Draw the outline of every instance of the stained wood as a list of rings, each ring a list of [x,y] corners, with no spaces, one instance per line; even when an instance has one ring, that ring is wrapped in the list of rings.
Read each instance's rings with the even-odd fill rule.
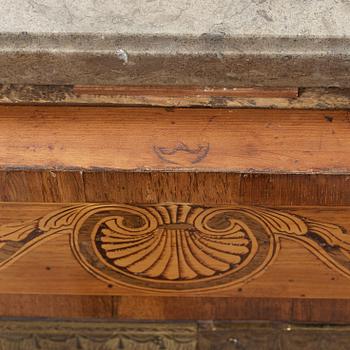
[[[161,320],[223,320],[260,321],[267,320],[293,322],[322,323],[350,323],[350,318],[349,314],[350,302],[348,299],[316,299],[305,298],[301,299],[281,298],[249,298],[239,297],[217,298],[195,297],[139,297],[123,296],[121,297],[114,297],[114,317],[125,320],[135,319],[150,320],[158,319]],[[143,305],[142,310],[137,306]]]
[[[85,196],[83,174],[80,172],[67,171],[23,170],[17,171],[0,171],[0,181],[1,185],[0,196],[0,200],[6,202],[81,202],[85,201]]]
[[[140,95],[104,95],[76,93],[73,86],[61,85],[2,85],[0,88],[0,103],[5,104],[44,104],[67,105],[107,105],[148,106],[181,107],[252,108],[269,108],[276,109],[280,108],[291,109],[346,109],[350,107],[350,89],[334,88],[303,88],[299,89],[298,97],[289,98],[279,97],[233,97],[193,95],[194,96],[181,96],[147,95],[144,93]]]
[[[174,290],[166,293],[159,291],[153,292],[102,282],[91,275],[83,268],[79,264],[71,252],[68,239],[56,238],[36,248],[5,269],[1,269],[0,280],[0,293],[11,294],[55,294],[78,295],[119,295],[126,296],[135,295],[144,296],[151,295],[155,296],[180,295],[179,291]],[[331,270],[305,249],[297,244],[284,244],[277,260],[262,274],[252,281],[242,286],[234,286],[230,288],[222,288],[217,291],[208,292],[188,291],[180,294],[188,297],[194,295],[198,296],[209,295],[210,297],[261,298],[325,298],[332,299],[337,298],[348,299],[350,294],[350,284],[348,279],[342,276],[337,272]]]
[[[104,296],[90,296],[68,295],[43,295],[21,294],[0,294],[0,317],[36,317],[67,318],[108,318],[112,317],[113,302],[112,297]]]
[[[350,304],[349,300],[341,299],[332,299],[328,300],[322,299],[311,299],[305,300],[297,299],[293,301],[293,311],[290,319],[291,321],[306,322],[313,323],[311,322],[332,323],[341,323],[345,324],[350,322]]]
[[[5,202],[47,202],[70,203],[78,202],[135,203],[183,202],[192,203],[231,204],[273,206],[314,205],[341,206],[350,205],[350,175],[314,174],[247,174],[212,172],[131,172],[91,171],[87,172],[71,171],[49,171],[32,169],[24,171],[20,170],[0,171],[0,180],[1,184],[0,201]]]
[[[68,237],[62,236],[43,243],[19,259],[0,273],[0,316],[35,317],[78,317],[111,318],[123,320],[179,320],[213,319],[232,320],[270,320],[314,322],[350,322],[349,313],[350,281],[323,264],[316,256],[309,252],[301,245],[293,241],[283,241],[277,260],[259,277],[243,286],[206,296],[195,295],[183,296],[139,295],[135,297],[133,289],[120,289],[99,281],[81,267],[70,250]],[[49,210],[58,210],[63,204],[32,204],[4,203],[1,207],[1,224],[12,222],[20,216],[23,222],[43,215]],[[345,228],[349,227],[349,210],[341,207],[333,208],[289,207],[284,209],[291,213],[327,222],[335,222]],[[92,295],[81,296],[87,293]]]
[[[60,318],[93,318],[121,320],[164,320],[224,320],[261,321],[265,320],[293,322],[324,323],[350,323],[350,301],[346,299],[312,299],[260,298],[229,297],[225,298],[199,297],[162,297],[130,296],[110,297],[106,296],[56,295],[38,295],[0,294],[0,317],[50,317],[55,319]]]
[[[301,111],[297,113],[258,111],[184,110],[142,109],[138,111],[117,108],[67,109],[25,107],[12,110],[2,107],[0,144],[4,152],[0,157],[4,165],[0,175],[0,199],[3,203],[0,212],[0,225],[12,222],[22,223],[75,203],[94,202],[101,203],[149,203],[172,202],[214,204],[254,205],[274,208],[304,217],[338,225],[349,231],[349,184],[347,162],[348,112],[311,112]],[[349,322],[349,280],[332,269],[297,241],[281,240],[281,249],[276,259],[264,272],[245,285],[206,294],[194,294],[167,296],[161,293],[137,292],[131,287],[117,287],[99,280],[80,265],[71,249],[68,236],[61,235],[42,243],[21,257],[0,273],[0,316],[86,317],[128,319],[190,319],[275,320],[315,322]],[[143,159],[161,172],[139,172],[145,165],[135,168],[138,172],[126,172],[128,164],[118,172],[114,170],[120,159],[124,162],[134,159]],[[310,174],[249,174],[253,171],[271,171],[302,171]],[[81,165],[90,158],[99,165],[109,161],[112,169],[92,168],[90,164]],[[199,146],[207,146],[202,141],[208,141],[207,135],[217,135],[212,149],[212,142],[206,155]],[[176,165],[167,161],[178,161],[176,153],[180,154],[180,161],[189,162],[205,156],[193,165]],[[158,142],[150,159],[147,147],[153,142],[171,139],[169,143]],[[282,142],[291,147],[276,155],[270,146],[280,151]],[[254,168],[238,168],[238,162],[254,163]],[[208,126],[201,135],[197,129],[202,125],[200,120],[208,122]],[[212,150],[219,146],[219,153],[212,159]],[[259,151],[248,153],[252,144]],[[194,172],[178,172],[183,167]],[[213,113],[218,116],[209,123]],[[272,140],[279,136],[280,143]],[[171,154],[175,148],[175,158]]]
[[[332,254],[333,259],[338,259],[331,247],[315,246],[312,251],[307,248],[310,243],[314,244],[318,240],[312,236],[308,239],[296,231],[297,227],[291,229],[291,234],[281,237],[279,250],[274,259],[261,270],[255,273],[249,272],[249,280],[226,283],[222,275],[216,279],[205,282],[201,291],[201,284],[192,286],[187,282],[183,284],[186,289],[181,289],[181,283],[175,288],[169,287],[161,289],[150,281],[139,284],[137,275],[129,274],[128,281],[112,274],[107,279],[100,278],[99,271],[89,267],[96,262],[84,263],[88,240],[84,244],[84,252],[73,251],[72,238],[74,231],[64,230],[64,216],[60,217],[62,224],[55,220],[59,232],[55,233],[56,228],[40,233],[44,238],[47,233],[49,240],[39,241],[17,256],[10,260],[8,265],[3,265],[0,275],[0,293],[9,294],[24,294],[113,295],[194,296],[268,298],[337,298],[348,299],[350,294],[350,280],[347,274],[347,255],[341,256],[338,265],[331,263],[327,254]],[[324,223],[329,226],[319,227],[323,235],[332,234],[327,239],[342,239],[341,228],[347,234],[350,227],[350,207],[285,207],[276,211],[267,213],[285,220],[285,213],[292,215],[288,220],[299,220],[297,225],[303,225],[310,220],[311,225],[321,225]],[[38,221],[31,221],[49,214],[46,221],[50,221],[50,215],[68,206],[64,204],[2,203],[0,213],[0,224],[17,223],[18,230],[32,222],[35,228]],[[6,242],[16,242],[17,238],[8,235],[6,239],[1,241],[1,260],[6,259],[11,249],[11,244],[6,248]],[[206,266],[216,269],[215,264],[211,262]],[[258,209],[255,215],[267,215]],[[1,233],[6,233],[6,226],[1,226]],[[130,216],[134,207],[127,207]],[[258,237],[258,230],[255,226],[254,236]],[[107,211],[102,204],[101,212]],[[287,222],[288,225],[294,225],[293,221]],[[347,249],[346,244],[342,249]],[[311,226],[308,230],[313,230]],[[259,242],[263,245],[267,243]]]
[[[349,323],[350,300],[345,299],[312,299],[260,298],[235,298],[229,297],[225,298],[199,297],[163,297],[129,296],[112,297],[104,296],[58,295],[0,294],[0,317],[38,317],[87,319],[85,318],[123,320],[149,320],[204,320],[261,321],[265,320],[295,322]]]
[[[248,97],[252,98],[256,97],[265,98],[294,98],[298,97],[298,88],[257,88],[259,87],[251,88],[224,88],[189,86],[128,86],[84,85],[75,85],[73,91],[78,95],[84,94],[87,95],[123,96],[163,96],[187,98],[189,96],[195,96],[200,97],[205,96],[228,97]]]
[[[275,206],[286,205],[323,205],[338,206],[350,204],[350,177],[348,174],[344,175],[329,175],[319,174],[315,175],[285,174],[243,174],[240,178],[240,202],[249,205]]]
[[[86,200],[89,202],[112,202],[145,203],[178,202],[197,203],[230,204],[239,202],[240,182],[240,174],[228,173],[213,173],[169,172],[145,172],[141,173],[129,172],[84,172],[83,175]]]
[[[319,111],[218,110],[182,109],[170,110],[145,108],[129,109],[117,108],[1,107],[0,112],[0,127],[2,131],[0,138],[0,165],[1,169],[20,168],[64,169],[117,170],[193,170],[253,172],[330,173],[345,173],[349,171],[350,147],[348,112],[344,111],[323,112]]]
[[[293,314],[293,300],[288,299],[262,298],[248,298],[236,297],[216,298],[194,297],[139,297],[122,296],[116,297],[114,305],[115,315],[118,319],[133,319],[150,320],[154,319],[167,320],[265,320],[270,318],[276,320],[290,320]],[[143,305],[142,309],[138,305]]]

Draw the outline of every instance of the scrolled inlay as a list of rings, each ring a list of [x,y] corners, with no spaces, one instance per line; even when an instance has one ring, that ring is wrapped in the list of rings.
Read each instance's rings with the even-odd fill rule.
[[[75,257],[81,266],[97,278],[109,284],[121,285],[147,291],[168,292],[208,291],[244,283],[260,275],[273,262],[279,251],[281,239],[289,239],[300,243],[329,267],[336,270],[345,276],[350,278],[350,237],[344,228],[333,224],[316,221],[283,211],[266,208],[238,206],[208,206],[179,203],[171,203],[151,205],[101,204],[86,204],[82,203],[59,209],[25,223],[10,223],[0,227],[0,269],[5,268],[39,244],[62,234],[70,235],[70,245]]]

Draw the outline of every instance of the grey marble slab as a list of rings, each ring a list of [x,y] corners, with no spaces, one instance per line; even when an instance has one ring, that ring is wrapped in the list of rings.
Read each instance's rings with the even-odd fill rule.
[[[350,0],[243,0],[222,0],[218,1],[200,0],[79,0],[0,0],[0,84],[79,84],[174,85],[249,86],[350,87]]]

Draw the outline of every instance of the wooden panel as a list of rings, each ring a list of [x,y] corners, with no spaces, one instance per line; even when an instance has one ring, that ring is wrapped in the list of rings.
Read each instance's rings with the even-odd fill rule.
[[[0,181],[1,185],[0,196],[0,201],[9,202],[81,202],[85,201],[85,197],[83,180],[81,172],[63,171],[28,170],[26,171],[0,171]]]
[[[350,299],[306,299],[270,298],[194,297],[124,296],[116,297],[98,296],[64,295],[32,295],[0,294],[0,317],[38,317],[65,318],[93,318],[127,320],[244,320],[249,321],[254,320],[258,321],[263,320],[297,322],[350,323]]]
[[[320,174],[316,175],[284,174],[243,174],[240,183],[240,202],[249,205],[275,206],[286,205],[327,205],[331,206],[350,205],[350,175],[324,175]]]
[[[132,203],[156,203],[173,201],[191,203],[230,204],[256,205],[269,206],[319,205],[338,206],[350,205],[350,175],[266,174],[254,174],[186,172],[94,172],[27,170],[23,171],[16,171],[0,171],[0,180],[1,186],[0,201],[7,202],[56,202],[60,203],[85,202]]]
[[[229,297],[214,298],[212,297],[166,297],[122,296],[120,297],[114,297],[114,317],[123,320],[137,319],[144,320],[225,320],[258,321],[267,320],[293,322],[303,322],[314,323],[321,322],[330,324],[333,323],[350,323],[350,299],[320,299],[300,298],[296,299],[290,298],[259,298]],[[142,309],[138,305],[143,305]]]
[[[289,298],[339,298],[349,298],[350,286],[348,280],[337,272],[329,269],[303,247],[296,244],[283,245],[277,260],[266,271],[253,281],[247,283],[235,285],[229,288],[220,288],[211,292],[189,290],[184,292],[180,290],[164,291],[141,290],[132,285],[124,286],[117,281],[109,282],[99,280],[96,275],[90,275],[78,262],[71,252],[68,239],[62,237],[51,240],[37,247],[6,268],[1,270],[0,277],[0,293],[68,294],[109,295],[201,295],[220,296],[278,298],[282,297]],[[326,289],[322,286],[332,284],[332,288]],[[304,263],[309,266],[306,271]],[[308,277],[311,273],[313,278]],[[220,286],[220,279],[217,285]]]
[[[7,202],[51,202],[70,203],[75,202],[144,203],[177,202],[222,204],[234,204],[272,206],[318,205],[337,206],[350,205],[350,175],[337,175],[277,174],[247,174],[207,172],[117,172],[103,171],[93,172],[32,170],[22,171],[0,171],[0,201]]]
[[[244,284],[235,286],[228,290],[224,288],[206,296],[191,291],[187,296],[167,296],[163,293],[137,292],[132,288],[121,287],[115,284],[103,282],[86,271],[78,262],[72,253],[69,243],[69,237],[64,234],[35,247],[0,272],[0,316],[81,317],[157,320],[175,319],[193,320],[197,319],[268,320],[315,322],[350,322],[350,286],[349,279],[325,264],[320,257],[307,250],[304,245],[295,241],[283,240],[277,257],[262,274]],[[0,224],[15,222],[18,217],[25,222],[66,206],[61,204],[33,204],[3,203],[0,209]],[[344,207],[332,208],[289,207],[282,210],[305,218],[338,224],[348,231],[349,225],[349,209]],[[96,296],[81,296],[81,294],[92,294]]]
[[[182,295],[278,298],[350,298],[350,267],[348,235],[350,207],[288,207],[276,210],[257,207],[224,206],[212,207],[183,204],[133,206],[113,204],[77,204],[69,206],[62,204],[2,203],[0,213],[0,258],[1,262],[0,293],[119,295],[150,295],[159,296]]]
[[[72,318],[108,318],[112,317],[113,302],[112,297],[104,296],[89,296],[67,295],[33,295],[29,294],[25,295],[5,294],[0,294],[0,317],[31,317]]]
[[[144,93],[141,95],[104,95],[76,93],[73,86],[61,85],[2,85],[0,88],[0,103],[13,104],[33,104],[78,105],[114,105],[119,106],[123,105],[130,106],[152,106],[175,107],[214,107],[219,108],[223,107],[234,108],[269,108],[276,109],[280,108],[293,109],[348,109],[350,106],[350,89],[332,88],[305,88],[299,89],[298,97],[289,98],[285,97],[231,97],[206,95],[181,96],[147,95]]]
[[[350,229],[348,111],[321,112],[190,110],[98,108],[69,108],[25,107],[10,109],[0,106],[0,150],[0,202],[0,231],[12,236],[0,241],[0,258],[6,257],[24,247],[23,254],[18,254],[0,272],[0,316],[86,317],[128,319],[262,319],[313,322],[350,322],[347,236]],[[195,203],[194,207],[211,207],[216,205],[275,207],[279,217],[288,213],[308,226],[308,233],[297,231],[278,233],[272,260],[265,265],[253,259],[245,265],[254,267],[246,280],[236,283],[235,267],[242,263],[230,266],[231,278],[228,284],[226,271],[214,283],[204,280],[210,290],[196,290],[176,288],[170,290],[155,290],[153,281],[147,281],[141,289],[133,273],[121,282],[114,274],[108,281],[81,259],[81,251],[86,252],[87,234],[79,252],[73,246],[74,229],[67,220],[62,233],[54,231],[60,227],[41,227],[37,219],[47,216],[52,219],[54,211],[85,202],[96,202],[98,207],[107,203],[154,204],[165,202]],[[111,268],[103,262],[107,255],[101,254],[98,261],[94,254],[89,261],[107,271]],[[311,174],[249,174],[255,170],[263,172],[277,171],[306,172]],[[243,220],[255,236],[262,230],[258,224]],[[216,224],[221,228],[230,216],[226,213]],[[161,169],[161,172],[142,172],[146,169]],[[11,222],[18,223],[16,227],[3,226]],[[175,221],[184,229],[184,222]],[[179,172],[183,168],[194,172]],[[261,265],[260,273],[253,273]],[[267,246],[266,238],[260,245]],[[137,172],[122,171],[132,169]]]
[[[126,320],[130,319],[155,320],[153,319],[166,320],[264,320],[268,319],[279,320],[289,320],[292,318],[293,300],[277,298],[253,298],[231,297],[227,298],[185,297],[152,297],[136,296],[132,297],[128,296],[123,296],[119,297],[115,297],[114,310],[115,317]],[[143,305],[142,309],[138,305]]]
[[[181,202],[207,203],[220,204],[234,204],[238,202],[240,189],[240,174],[230,173],[198,173],[152,172],[142,173],[120,172],[85,172],[83,175],[84,180],[86,200],[89,202],[106,202],[149,203],[172,202],[176,201]]]
[[[350,147],[348,111],[300,111],[181,109],[171,110],[163,109],[131,108],[35,107],[4,107],[0,108],[0,128],[2,132],[0,136],[0,167],[4,169],[14,168],[75,169],[120,169],[129,170],[172,169],[249,172],[255,171],[270,172],[345,173],[350,170]]]
[[[292,317],[288,320],[292,321],[305,322],[341,323],[350,323],[350,300],[340,299],[332,299],[328,300],[322,299],[317,299],[307,300],[297,299],[293,301],[293,310]],[[324,288],[328,288],[325,285]]]
[[[136,203],[183,202],[221,204],[235,204],[273,206],[314,205],[342,206],[350,204],[350,175],[337,175],[277,174],[255,174],[184,172],[93,172],[32,170],[18,171],[0,171],[0,202],[58,202],[62,203],[83,202],[108,202],[112,203],[121,202]]]

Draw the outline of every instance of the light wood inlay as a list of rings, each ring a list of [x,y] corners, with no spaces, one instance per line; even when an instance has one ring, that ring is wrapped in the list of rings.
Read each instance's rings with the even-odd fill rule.
[[[349,262],[347,237],[350,229],[349,134],[348,111],[278,111],[256,110],[185,109],[46,107],[3,107],[0,120],[0,225],[7,239],[3,239],[0,255],[6,262],[0,272],[0,315],[22,317],[82,317],[132,319],[187,319],[294,320],[310,322],[349,322],[350,293]],[[203,231],[203,226],[188,223],[188,216],[174,217],[174,210],[165,209],[171,219],[168,223],[157,220],[158,228],[140,238],[130,237],[117,245],[102,240],[125,238],[116,225],[113,212],[99,213],[87,219],[76,236],[75,221],[64,223],[64,217],[56,226],[48,219],[42,235],[38,229],[40,221],[71,209],[75,216],[75,208],[120,207],[117,203],[129,203],[128,208],[142,208],[151,219],[165,206],[197,208],[208,210],[226,209],[208,224],[213,229],[228,228],[230,218],[238,231],[214,238]],[[295,224],[291,231],[271,232],[271,224],[266,230],[257,216],[248,218],[244,213],[226,213],[228,208],[247,208],[260,211],[271,211],[280,217],[287,213]],[[127,229],[143,227],[142,220],[129,212],[122,223]],[[185,257],[186,243],[190,235],[200,248]],[[145,244],[153,244],[159,248],[145,255],[146,247],[135,253],[141,241]],[[156,274],[149,265],[157,252],[165,258],[155,264]],[[115,251],[123,251],[127,256],[114,258]],[[206,263],[198,269],[205,249]],[[263,249],[270,254],[271,260],[264,259]],[[296,229],[305,225],[308,231]],[[165,263],[173,268],[162,269]]]
[[[347,228],[322,220],[320,213],[315,212],[320,219],[313,219],[285,210],[277,210],[259,207],[229,206],[210,207],[190,204],[177,203],[137,206],[121,204],[91,204],[87,203],[61,207],[38,218],[24,223],[8,223],[0,226],[0,276],[12,265],[16,265],[21,259],[32,251],[34,255],[39,243],[45,253],[45,241],[49,240],[64,243],[58,238],[63,235],[69,235],[70,246],[75,258],[85,271],[104,283],[106,287],[116,285],[117,291],[130,289],[137,293],[176,294],[221,292],[225,293],[239,286],[239,288],[256,279],[261,280],[264,284],[266,270],[277,263],[281,251],[291,252],[291,246],[285,243],[292,241],[316,257],[326,269],[330,268],[339,276],[350,277],[350,240]],[[292,253],[289,261],[291,265],[304,265],[307,260],[302,256],[294,258]],[[305,279],[310,269],[304,268]],[[43,259],[49,265],[50,256]],[[310,288],[305,280],[305,292]],[[284,265],[283,259],[276,266]],[[73,280],[69,283],[74,284],[78,280]],[[46,254],[51,254],[49,247]],[[346,284],[350,287],[350,279]]]

